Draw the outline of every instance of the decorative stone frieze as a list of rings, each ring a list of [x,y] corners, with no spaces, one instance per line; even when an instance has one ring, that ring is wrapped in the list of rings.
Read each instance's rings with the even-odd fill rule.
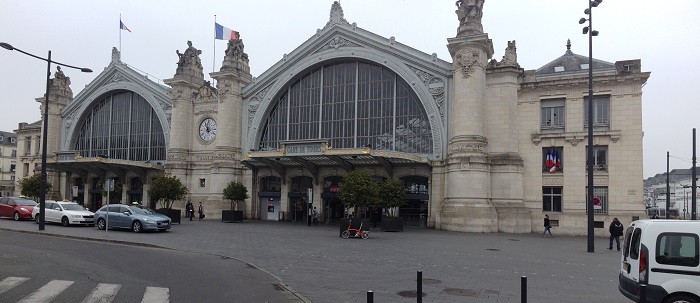
[[[337,25],[349,25],[349,23],[344,17],[344,13],[342,8],[339,2],[335,0],[331,8],[329,21],[327,23],[324,28],[324,29]]]
[[[482,54],[479,50],[474,49],[461,51],[456,55],[456,62],[461,72],[464,79],[468,79],[474,72],[478,68],[483,70],[485,67],[483,63]]]
[[[408,67],[415,73],[424,84],[432,95],[433,99],[439,110],[440,116],[444,118],[445,108],[444,110],[445,90],[445,84],[443,80],[437,77],[432,74],[419,69],[415,67],[409,65]]]
[[[542,185],[549,186],[561,186],[564,184],[563,180],[564,182],[563,176],[559,176],[555,177],[544,177],[542,180]]]
[[[316,53],[328,50],[337,50],[342,47],[362,47],[362,46],[356,43],[341,36],[336,36],[332,38],[329,41],[316,51]]]
[[[251,101],[249,102],[248,113],[248,125],[249,129],[255,115],[265,95],[266,95],[270,88],[274,83],[264,88],[258,92],[252,97],[251,96]]]
[[[214,114],[218,113],[218,105],[216,104],[202,104],[198,105],[194,105],[194,113],[195,115],[210,114]]]

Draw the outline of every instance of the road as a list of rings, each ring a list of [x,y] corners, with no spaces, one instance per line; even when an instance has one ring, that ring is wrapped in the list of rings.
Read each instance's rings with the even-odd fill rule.
[[[208,254],[146,247],[80,240],[2,231],[0,246],[0,302],[31,302],[35,303],[52,302],[110,302],[97,300],[97,296],[118,302],[181,303],[198,302],[289,302],[288,297],[278,285],[278,281],[266,273],[237,260]],[[109,231],[116,233],[129,233],[120,231]],[[156,233],[147,236],[160,236]]]

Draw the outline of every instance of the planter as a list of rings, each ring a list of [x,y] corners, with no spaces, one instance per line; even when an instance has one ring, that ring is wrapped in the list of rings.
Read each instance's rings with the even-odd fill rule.
[[[243,222],[243,211],[226,210],[222,210],[222,222]]]
[[[369,230],[369,222],[358,219],[352,219],[352,228],[359,229],[361,224],[362,224],[362,230]],[[342,233],[346,230],[347,230],[350,223],[351,219],[347,218],[343,218],[341,219],[340,220],[340,225],[339,236],[342,236]],[[351,232],[351,237],[355,236],[355,234]]]
[[[403,231],[403,219],[399,217],[389,217],[383,216],[380,223],[380,230],[383,231],[393,231],[391,232]]]
[[[166,209],[162,208],[160,209],[156,209],[155,212],[161,214],[168,216],[171,220],[171,223],[176,223],[181,224],[181,210],[179,209]]]

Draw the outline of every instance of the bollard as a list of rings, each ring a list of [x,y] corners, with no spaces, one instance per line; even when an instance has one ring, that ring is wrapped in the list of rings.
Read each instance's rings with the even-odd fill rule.
[[[367,303],[371,303],[375,302],[373,300],[373,291],[369,290],[367,293]]]
[[[639,303],[646,303],[647,301],[646,297],[647,297],[646,289],[647,285],[645,284],[640,284]]]
[[[527,303],[527,277],[525,276],[521,276],[521,303]]]
[[[417,303],[422,303],[422,271],[417,271],[417,289],[416,293],[417,299]]]

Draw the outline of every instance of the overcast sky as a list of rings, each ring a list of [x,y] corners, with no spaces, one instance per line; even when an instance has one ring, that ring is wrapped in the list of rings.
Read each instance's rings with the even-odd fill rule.
[[[0,41],[44,58],[51,49],[53,61],[90,68],[96,73],[88,74],[65,68],[64,73],[71,79],[74,96],[110,63],[112,47],[119,47],[121,34],[122,61],[159,79],[168,79],[174,75],[178,58],[175,50],[185,51],[188,39],[201,51],[205,75],[220,67],[227,42],[214,39],[214,14],[218,23],[240,32],[249,56],[252,76],[258,76],[313,35],[328,22],[332,0],[293,0],[271,1],[233,0],[226,1],[134,0],[107,1],[89,0],[42,1],[0,0]],[[670,169],[692,167],[692,129],[699,126],[700,100],[696,90],[700,77],[700,63],[697,59],[700,1],[694,0],[655,1],[649,0],[605,0],[593,13],[593,27],[601,33],[594,40],[594,58],[610,62],[631,59],[642,59],[642,71],[651,71],[651,76],[643,90],[644,178],[666,171],[666,151],[671,153]],[[484,7],[483,28],[493,41],[496,59],[501,59],[508,40],[517,40],[518,63],[526,70],[537,69],[565,53],[567,39],[571,39],[573,52],[588,57],[588,40],[578,23],[589,3],[584,0],[487,0]],[[362,28],[388,38],[394,36],[396,40],[428,54],[437,53],[438,57],[451,62],[446,46],[447,38],[455,36],[458,25],[454,0],[342,0],[345,19]],[[46,63],[33,58],[0,48],[0,101],[4,114],[0,122],[0,130],[14,131],[20,122],[34,122],[40,119],[39,105],[34,99],[44,95]],[[120,18],[132,32],[118,30]]]

